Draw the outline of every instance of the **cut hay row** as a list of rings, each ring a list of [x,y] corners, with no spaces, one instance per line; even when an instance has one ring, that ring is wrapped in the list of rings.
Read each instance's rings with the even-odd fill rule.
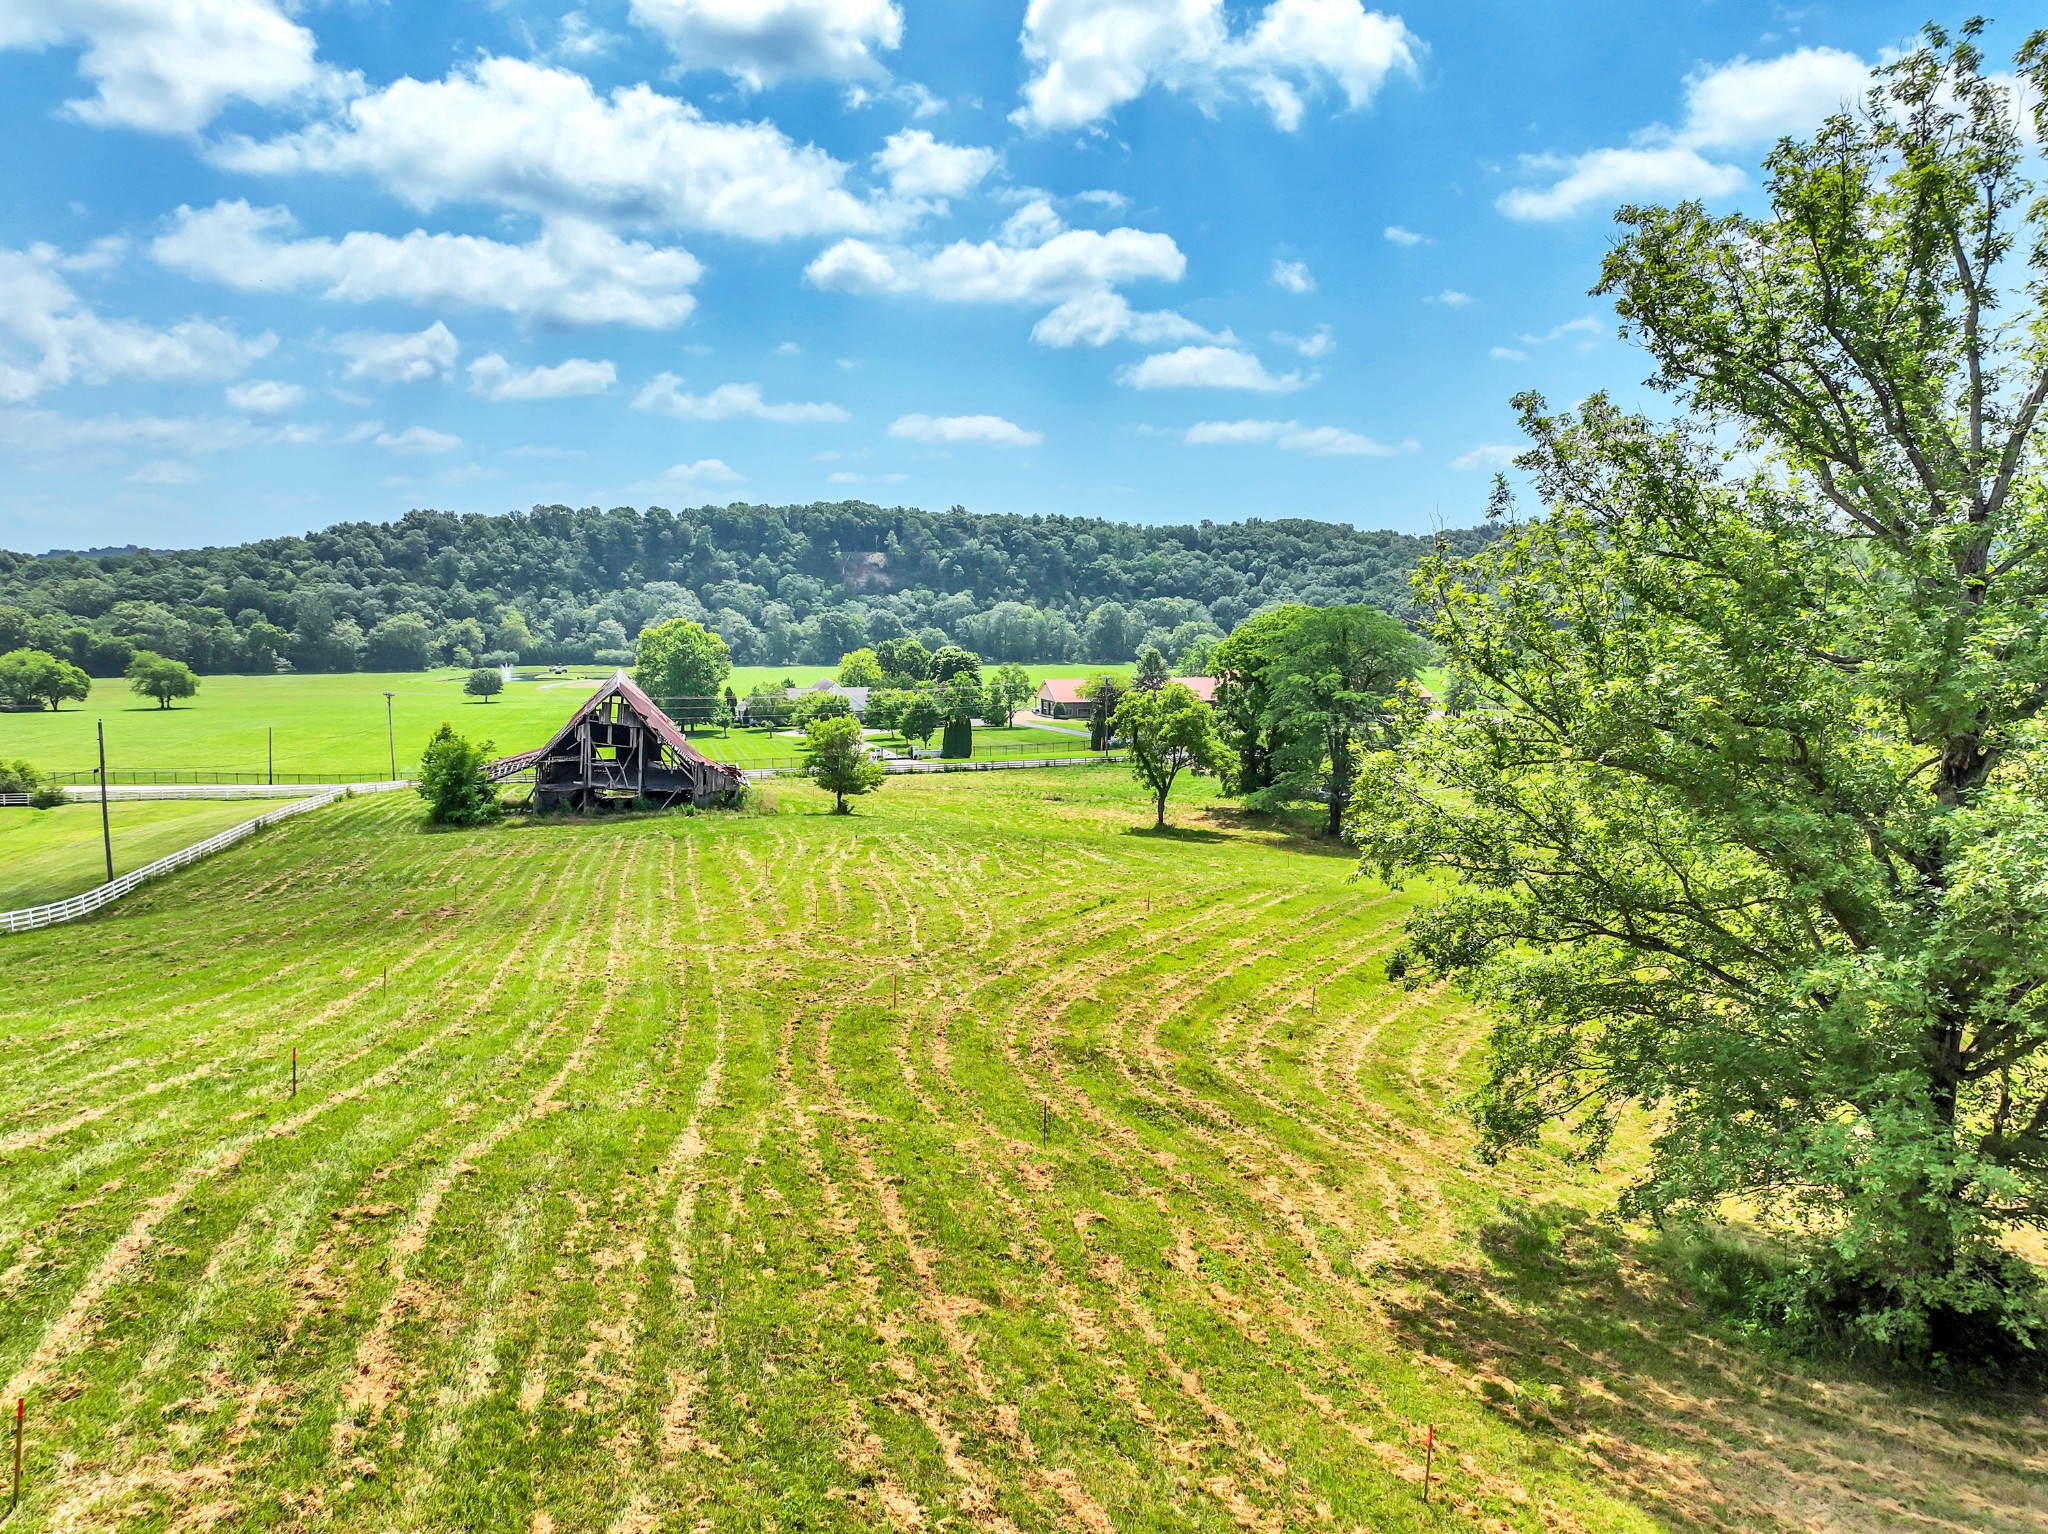
[[[1194,840],[1127,834],[1144,810],[1104,773],[893,782],[852,818],[805,813],[639,819],[421,836],[397,802],[340,806],[143,892],[110,918],[13,940],[0,954],[0,1167],[12,1196],[0,1216],[0,1370],[31,1398],[30,1495],[12,1528],[619,1529],[1261,1529],[2040,1528],[2048,1422],[2022,1403],[1952,1401],[1756,1352],[1677,1292],[1643,1237],[1594,1220],[1626,1168],[1595,1176],[1551,1153],[1487,1169],[1448,1102],[1474,1079],[1485,1020],[1453,994],[1390,987],[1380,967],[1412,897],[1343,882],[1350,866],[1214,813]],[[1437,1481],[1422,1506],[1420,1434],[1434,1426]]]

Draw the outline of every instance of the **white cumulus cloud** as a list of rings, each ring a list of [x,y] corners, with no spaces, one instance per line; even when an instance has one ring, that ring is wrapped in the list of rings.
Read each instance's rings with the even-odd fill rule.
[[[395,452],[416,454],[447,452],[461,445],[461,437],[414,424],[396,433],[388,431],[380,432],[374,439],[376,444]]]
[[[701,395],[683,391],[681,378],[665,371],[647,384],[633,400],[633,408],[653,411],[686,420],[713,421],[741,418],[759,419],[788,424],[840,423],[851,418],[843,408],[833,403],[772,403],[764,401],[759,386],[752,383],[727,383]]]
[[[1855,55],[1833,48],[1807,47],[1765,62],[1740,57],[1726,64],[1695,72],[1686,83],[1686,116],[1676,129],[1656,124],[1637,133],[1628,147],[1603,147],[1566,159],[1542,155],[1525,161],[1527,171],[1552,176],[1547,185],[1515,188],[1499,197],[1497,206],[1510,217],[1525,220],[1557,220],[1591,208],[1605,209],[1629,200],[1725,197],[1749,184],[1744,167],[1712,156],[1756,150],[1783,136],[1811,130],[1830,114],[1856,102],[1871,85],[1870,67]]]
[[[1272,0],[1248,30],[1232,33],[1223,0],[1030,0],[1022,34],[1023,54],[1034,70],[1014,119],[1027,126],[1057,130],[1084,127],[1154,87],[1187,94],[1206,109],[1225,98],[1250,97],[1262,103],[1282,130],[1297,128],[1305,108],[1304,97],[1340,90],[1351,108],[1367,106],[1390,73],[1415,74],[1422,45],[1400,19],[1364,9],[1359,0]]]
[[[1326,355],[1335,349],[1335,341],[1328,324],[1318,325],[1315,332],[1305,336],[1284,332],[1272,332],[1272,338],[1277,342],[1290,346],[1303,357],[1313,359]]]
[[[1314,290],[1315,282],[1305,263],[1298,261],[1275,260],[1271,274],[1271,282],[1291,293],[1305,294]]]
[[[930,252],[850,238],[834,244],[809,264],[805,274],[812,284],[826,290],[875,294],[916,294],[944,302],[995,303],[1056,303],[1137,281],[1178,281],[1185,271],[1186,259],[1170,236],[1123,227],[1103,231],[1066,229],[1048,204],[1039,199],[1010,216],[995,240],[958,241]]]
[[[1032,340],[1053,347],[1102,346],[1117,340],[1129,340],[1141,345],[1157,345],[1192,340],[1227,342],[1232,339],[1229,332],[1213,333],[1172,310],[1136,311],[1120,294],[1104,289],[1069,298],[1042,317],[1032,329]]]
[[[6,0],[0,7],[0,49],[80,45],[79,71],[95,88],[95,95],[66,103],[72,115],[88,123],[167,133],[194,133],[234,100],[276,106],[304,96],[337,92],[345,82],[317,61],[315,37],[271,0]]]
[[[524,320],[565,324],[619,324],[664,329],[681,323],[696,306],[689,288],[701,274],[701,265],[685,250],[626,240],[594,224],[565,218],[549,221],[533,241],[517,246],[478,236],[412,232],[400,237],[356,230],[339,239],[291,237],[296,222],[285,208],[257,209],[238,199],[201,210],[180,206],[169,230],[151,244],[153,258],[170,269],[244,289],[313,291],[330,300],[350,302],[397,300],[433,306],[458,304],[501,309]]]
[[[1274,393],[1293,392],[1311,381],[1297,372],[1281,375],[1269,374],[1257,356],[1234,348],[1210,345],[1196,345],[1150,356],[1139,363],[1120,370],[1117,381],[1138,389],[1189,388],[1235,389]]]
[[[1042,433],[1024,428],[1002,417],[987,414],[936,417],[914,412],[898,418],[889,428],[889,435],[900,439],[937,444],[976,443],[1029,448],[1045,441]]]
[[[686,485],[736,483],[743,477],[719,458],[707,458],[693,462],[676,464],[664,472],[661,480],[666,483]]]
[[[437,321],[419,332],[357,331],[338,336],[332,343],[333,349],[348,359],[341,374],[345,380],[390,384],[421,382],[445,377],[454,366],[460,351],[459,341],[443,322]]]
[[[496,351],[475,359],[468,367],[472,390],[495,402],[546,400],[603,393],[616,381],[616,369],[611,361],[571,358],[558,365],[517,369]]]
[[[267,415],[280,413],[293,408],[303,400],[305,391],[300,385],[274,380],[255,380],[230,387],[224,393],[230,408],[249,414]]]
[[[901,41],[903,18],[894,0],[631,0],[632,19],[660,35],[685,67],[723,70],[753,89],[790,77],[868,78],[882,73],[874,54],[895,49]]]
[[[1383,232],[1383,237],[1390,242],[1406,248],[1412,248],[1429,242],[1426,236],[1398,225],[1386,226]]]
[[[273,349],[276,338],[268,333],[250,339],[209,321],[191,319],[163,327],[97,315],[57,272],[65,260],[46,246],[24,252],[0,249],[0,403],[27,403],[46,391],[74,382],[98,384],[121,380],[179,381],[231,377]]]
[[[1249,420],[1201,422],[1187,429],[1183,440],[1189,445],[1226,445],[1271,444],[1283,450],[1319,456],[1390,456],[1415,449],[1411,441],[1392,447],[1360,434],[1332,426],[1305,427],[1298,421]]]
[[[937,140],[929,131],[914,128],[900,131],[887,138],[884,148],[871,158],[876,172],[887,177],[894,195],[904,199],[945,198],[961,195],[985,179],[995,169],[1000,156],[986,147],[953,145]]]
[[[770,122],[728,123],[709,120],[690,104],[636,83],[601,97],[581,74],[514,58],[486,57],[437,81],[401,80],[348,102],[334,119],[270,141],[234,138],[213,149],[218,163],[245,172],[290,175],[312,171],[366,175],[423,211],[456,202],[493,204],[550,218],[569,217],[622,226],[706,230],[759,240],[895,229],[915,210],[872,204],[845,186],[850,167],[814,146],[796,144]]]

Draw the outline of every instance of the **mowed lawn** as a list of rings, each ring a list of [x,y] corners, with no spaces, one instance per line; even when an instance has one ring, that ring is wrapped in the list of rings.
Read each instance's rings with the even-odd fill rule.
[[[2036,1402],[1938,1395],[1753,1351],[1675,1289],[1645,1236],[1599,1219],[1627,1165],[1593,1175],[1550,1153],[1485,1168],[1449,1103],[1478,1073],[1485,1021],[1453,994],[1389,987],[1382,963],[1413,896],[1349,880],[1351,861],[1190,792],[1163,837],[1123,772],[1106,768],[894,780],[842,818],[807,784],[780,786],[780,812],[575,821],[427,835],[401,795],[338,804],[164,882],[90,922],[0,940],[0,1377],[28,1400],[27,1497],[10,1530],[1265,1530],[2040,1529],[2048,1519],[2048,1421]]]
[[[0,807],[0,911],[36,905],[83,892],[107,880],[101,814],[98,804],[73,803],[45,810]],[[108,815],[115,874],[124,874],[234,825],[281,807],[285,800],[220,801],[112,801]]]
[[[25,758],[49,772],[88,772],[96,765],[95,722],[105,721],[108,766],[116,772],[193,771],[264,775],[274,751],[276,782],[384,776],[394,753],[401,776],[413,772],[429,735],[444,722],[509,754],[543,744],[610,670],[578,667],[569,677],[549,677],[536,668],[523,668],[520,678],[489,703],[464,696],[465,671],[203,677],[198,695],[167,710],[134,696],[120,679],[98,679],[88,700],[54,713],[0,713],[0,758]],[[788,678],[802,686],[833,673],[826,667],[736,667],[729,683],[738,694]],[[1128,669],[1065,665],[1029,667],[1034,679]],[[721,752],[719,735],[708,732],[692,737],[714,758],[743,760]],[[385,692],[392,692],[388,736]]]

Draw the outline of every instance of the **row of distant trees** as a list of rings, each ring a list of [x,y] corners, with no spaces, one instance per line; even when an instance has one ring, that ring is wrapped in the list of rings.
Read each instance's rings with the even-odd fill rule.
[[[404,670],[430,664],[482,665],[508,649],[522,662],[627,664],[634,634],[673,617],[687,617],[722,635],[737,664],[827,664],[844,652],[914,635],[932,650],[952,642],[994,661],[1128,663],[1149,642],[1176,660],[1201,630],[1216,638],[1263,608],[1291,601],[1320,605],[1365,601],[1407,617],[1407,575],[1438,540],[1290,519],[1176,527],[1124,525],[1069,517],[981,516],[845,503],[833,506],[704,508],[687,512],[546,508],[511,516],[458,516],[421,510],[389,524],[349,523],[308,535],[227,547],[171,551],[128,550],[30,557],[0,552],[0,653],[25,645],[62,656],[96,676],[118,676],[135,648],[182,659],[202,673],[276,670]],[[1484,530],[1446,534],[1455,553],[1485,542]]]

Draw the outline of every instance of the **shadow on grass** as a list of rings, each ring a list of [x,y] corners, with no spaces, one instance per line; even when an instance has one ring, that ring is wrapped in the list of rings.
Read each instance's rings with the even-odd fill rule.
[[[1408,1258],[1385,1264],[1388,1318],[1400,1341],[1447,1366],[1489,1410],[1551,1443],[1555,1461],[1589,1464],[1610,1490],[1677,1528],[1883,1528],[1908,1509],[1914,1523],[1944,1524],[1958,1515],[1955,1487],[1970,1485],[1981,1528],[2036,1527],[2048,1516],[2048,1491],[2035,1468],[2048,1445],[2048,1419],[2038,1392],[1973,1389],[1966,1397],[1828,1360],[1786,1355],[1724,1320],[1676,1281],[1670,1251],[1566,1204],[1540,1201],[1511,1206],[1477,1233],[1481,1259],[1434,1263]]]
[[[1327,834],[1324,818],[1320,812],[1302,813],[1255,811],[1236,806],[1211,806],[1201,812],[1202,818],[1229,832],[1253,838],[1268,846],[1309,855],[1355,860],[1358,852],[1350,845]]]
[[[1205,844],[1221,843],[1230,839],[1225,833],[1170,823],[1162,827],[1151,825],[1127,827],[1126,834],[1148,839]]]

